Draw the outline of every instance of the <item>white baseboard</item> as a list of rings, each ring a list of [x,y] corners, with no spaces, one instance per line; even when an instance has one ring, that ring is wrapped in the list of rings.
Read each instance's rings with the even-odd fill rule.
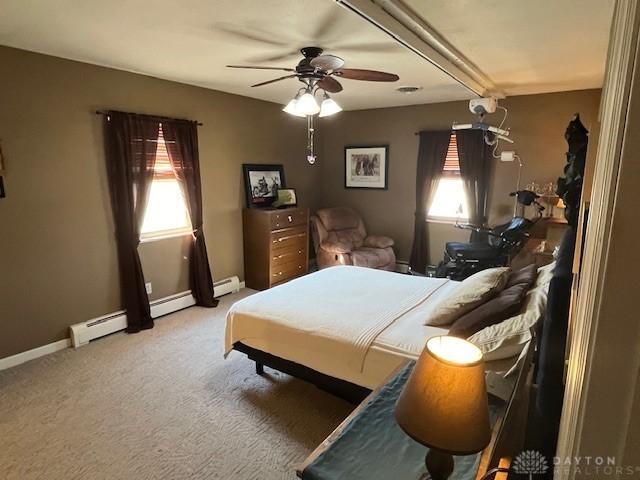
[[[154,319],[189,307],[195,305],[196,301],[190,291],[186,291],[150,302],[150,309],[151,317]]]
[[[71,341],[70,337],[65,339],[61,340],[20,353],[0,359],[0,370],[7,369],[37,358],[62,350],[71,346]]]
[[[67,338],[7,357],[0,359],[0,371],[7,369],[72,346],[72,342],[71,338]],[[195,304],[195,299],[187,292],[182,292],[150,303],[152,318],[157,318],[191,306]],[[120,314],[112,329],[101,333],[104,335],[126,328],[126,317],[123,312],[116,312],[116,314]],[[245,281],[239,282],[239,289],[245,288]]]

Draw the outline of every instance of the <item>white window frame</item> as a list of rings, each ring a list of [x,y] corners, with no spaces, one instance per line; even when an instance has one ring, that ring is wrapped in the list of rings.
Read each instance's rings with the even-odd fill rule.
[[[140,243],[146,243],[165,239],[191,235],[193,234],[193,229],[192,224],[186,204],[185,200],[181,194],[187,220],[187,225],[177,228],[172,228],[140,233]],[[152,184],[158,182],[178,182],[177,177],[169,178],[165,174],[156,174],[152,180]],[[158,143],[158,150],[160,150],[160,144],[164,142],[162,135],[161,131]],[[145,207],[145,219],[147,214],[148,203]],[[147,202],[151,200],[150,194]],[[162,149],[166,151],[166,147]],[[179,183],[177,188],[180,188]]]
[[[458,216],[442,216],[431,214],[429,213],[433,205],[433,201],[432,204],[427,206],[427,211],[426,222],[433,223],[454,224],[460,221],[465,222],[469,221],[468,212],[466,216],[462,215]],[[440,185],[440,182],[444,179],[459,179],[461,183],[460,187],[462,190],[463,202],[468,211],[468,206],[465,192],[462,183],[459,170],[455,171],[448,171],[442,172],[442,175],[436,187],[436,192]],[[455,137],[455,133],[451,133],[450,142],[453,142]]]

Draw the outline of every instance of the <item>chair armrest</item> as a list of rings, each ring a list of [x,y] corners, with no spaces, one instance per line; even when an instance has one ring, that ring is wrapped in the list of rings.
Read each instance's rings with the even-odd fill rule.
[[[390,247],[394,245],[394,240],[390,238],[385,236],[380,236],[372,235],[364,238],[364,246],[372,248],[379,248],[381,249]]]
[[[330,253],[343,254],[352,252],[352,246],[348,243],[336,241],[333,242],[324,240],[321,244],[320,247],[324,250]]]

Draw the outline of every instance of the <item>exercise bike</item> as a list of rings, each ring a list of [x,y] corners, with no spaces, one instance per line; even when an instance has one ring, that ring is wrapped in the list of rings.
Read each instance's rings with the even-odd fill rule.
[[[512,258],[522,249],[529,237],[529,231],[542,216],[544,208],[538,201],[539,195],[529,190],[520,190],[509,194],[516,197],[516,207],[513,218],[508,222],[491,228],[469,224],[461,224],[456,222],[456,228],[477,232],[486,241],[468,242],[447,242],[445,248],[444,259],[438,266],[436,270],[436,277],[449,278],[456,280],[462,280],[479,271],[489,268],[507,266]],[[525,207],[534,205],[537,214],[533,219],[525,218],[524,213]]]

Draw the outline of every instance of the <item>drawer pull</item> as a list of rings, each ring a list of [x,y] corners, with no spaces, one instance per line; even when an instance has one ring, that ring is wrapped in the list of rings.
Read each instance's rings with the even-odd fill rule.
[[[298,265],[298,269],[302,269],[302,266],[300,265]]]
[[[274,242],[272,243],[285,241],[294,238],[301,238],[306,237],[306,233],[300,233],[300,234],[284,236],[283,237],[279,237],[276,239],[272,241]]]
[[[293,220],[292,216],[290,215],[287,217],[289,222],[292,222]]]

